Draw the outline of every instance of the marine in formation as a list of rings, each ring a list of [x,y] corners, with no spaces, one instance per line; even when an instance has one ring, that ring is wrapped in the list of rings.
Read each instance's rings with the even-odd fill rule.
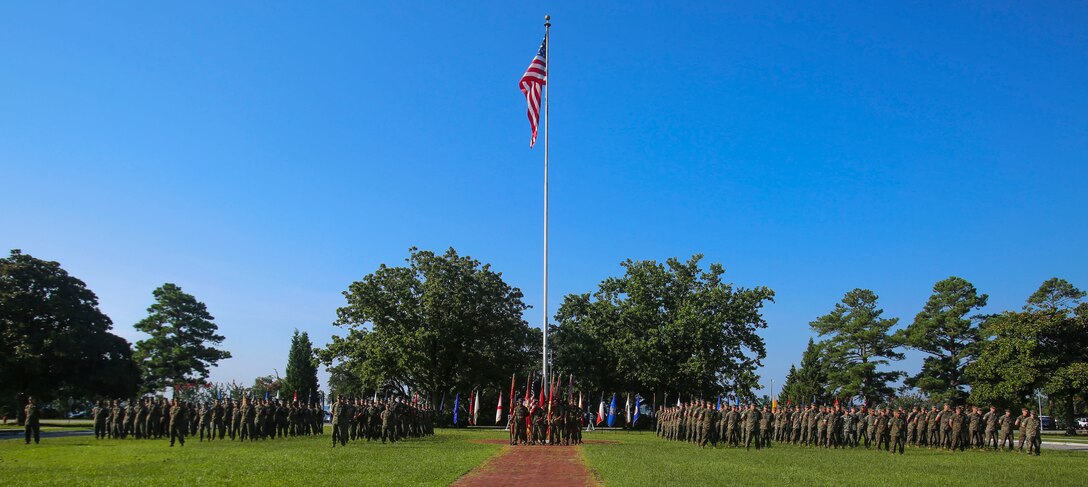
[[[882,450],[903,455],[907,447],[963,451],[968,449],[1018,451],[1040,455],[1040,420],[1036,412],[1023,409],[1018,417],[1010,410],[1000,411],[996,408],[937,406],[929,408],[917,407],[910,409],[827,406],[788,407],[776,410],[769,407],[730,405],[719,408],[707,401],[698,400],[673,407],[659,408],[657,415],[656,435],[667,440],[688,442],[703,447],[767,448],[776,442],[815,448],[861,448]],[[1014,430],[1018,432],[1018,444],[1013,437]]]
[[[545,404],[540,404],[535,401],[522,401],[512,410],[507,429],[509,433],[511,445],[577,445],[582,443],[583,410],[575,402],[557,398]]]
[[[332,446],[346,446],[349,441],[377,441],[393,443],[410,438],[416,438],[433,435],[435,415],[433,410],[428,407],[409,403],[396,399],[387,401],[356,399],[340,397],[331,406],[332,434]]]
[[[186,439],[196,439],[200,442],[218,440],[251,441],[318,434],[323,433],[324,415],[317,403],[243,398],[239,400],[230,399],[201,402],[165,399],[160,397],[121,401],[99,402],[93,409],[94,434],[97,439],[170,439],[172,445],[184,445]]]

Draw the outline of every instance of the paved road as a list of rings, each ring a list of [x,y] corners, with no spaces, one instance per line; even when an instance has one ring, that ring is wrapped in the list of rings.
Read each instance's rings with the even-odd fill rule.
[[[1041,443],[1044,448],[1053,449],[1075,451],[1088,452],[1088,443],[1058,442],[1045,441]]]
[[[88,436],[93,435],[93,430],[62,430],[60,431],[42,431],[39,435],[43,438],[70,437],[83,436]],[[20,430],[6,430],[4,431],[0,431],[0,440],[18,439],[23,440],[24,438],[24,432]]]

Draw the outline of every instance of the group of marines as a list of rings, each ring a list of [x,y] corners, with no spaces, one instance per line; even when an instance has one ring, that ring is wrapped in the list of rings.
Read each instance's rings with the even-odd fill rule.
[[[177,440],[183,447],[186,436],[199,436],[199,441],[230,438],[231,440],[252,441],[323,433],[324,414],[317,403],[309,404],[296,401],[265,400],[244,398],[239,401],[231,399],[209,401],[202,403],[161,398],[144,398],[125,402],[114,400],[108,403],[101,401],[92,411],[95,437],[99,439],[112,438],[160,439],[168,435],[172,447]]]
[[[512,410],[508,427],[511,445],[575,445],[583,443],[581,431],[583,416],[582,410],[575,402],[555,399],[548,404],[541,405],[533,401],[522,401]]]
[[[341,396],[332,405],[331,411],[332,421],[332,446],[346,446],[347,442],[364,439],[368,442],[380,440],[383,444],[409,438],[428,436],[434,434],[434,411],[428,407],[415,404],[409,404],[398,399],[386,401],[357,399],[349,399]]]
[[[720,410],[708,401],[695,401],[686,405],[658,409],[657,434],[666,439],[691,442],[702,447],[721,444],[736,447],[743,445],[746,449],[770,447],[773,441],[822,448],[872,447],[902,454],[906,446],[954,450],[976,449],[1011,450],[1017,447],[1021,452],[1027,444],[1029,454],[1039,455],[1041,422],[1036,412],[1023,409],[1021,415],[1014,417],[1011,409],[1000,412],[994,406],[985,411],[979,407],[948,406],[927,408],[915,407],[910,410],[860,407],[821,406],[791,407],[775,410],[767,406],[725,406]],[[1019,447],[1013,439],[1013,429],[1019,430]]]

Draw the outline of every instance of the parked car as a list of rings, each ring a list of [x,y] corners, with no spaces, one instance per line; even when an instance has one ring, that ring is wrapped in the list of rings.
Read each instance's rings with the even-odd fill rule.
[[[1041,430],[1051,430],[1055,429],[1055,423],[1052,417],[1048,416],[1040,416],[1041,424]]]
[[[1079,417],[1075,419],[1075,422],[1078,428],[1084,429],[1088,429],[1088,417]]]
[[[90,409],[85,409],[81,410],[74,411],[69,413],[67,417],[70,419],[91,419],[93,415],[93,411]]]

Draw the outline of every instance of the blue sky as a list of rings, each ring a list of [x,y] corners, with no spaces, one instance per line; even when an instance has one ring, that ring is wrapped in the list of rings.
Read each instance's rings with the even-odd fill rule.
[[[541,42],[543,13],[554,16],[551,56],[551,309],[566,293],[590,291],[625,259],[662,259],[699,253],[723,265],[737,286],[768,285],[778,294],[767,310],[765,382],[779,385],[811,334],[808,325],[854,287],[873,288],[890,316],[912,321],[936,281],[951,275],[963,276],[992,297],[988,311],[1017,308],[1044,279],[1057,275],[1088,289],[1084,193],[1088,175],[1088,8],[1081,2],[914,3],[910,5],[707,3],[577,2],[366,3],[188,2],[181,4],[19,2],[0,6],[0,246],[60,262],[95,291],[120,334],[132,340],[155,287],[173,281],[209,305],[234,356],[214,371],[213,380],[243,380],[284,368],[290,334],[296,326],[324,344],[347,285],[385,263],[400,264],[410,248],[456,249],[491,264],[535,306],[526,319],[540,326],[542,150],[528,150],[529,130],[517,81]],[[912,353],[900,367],[916,372],[920,358]]]

